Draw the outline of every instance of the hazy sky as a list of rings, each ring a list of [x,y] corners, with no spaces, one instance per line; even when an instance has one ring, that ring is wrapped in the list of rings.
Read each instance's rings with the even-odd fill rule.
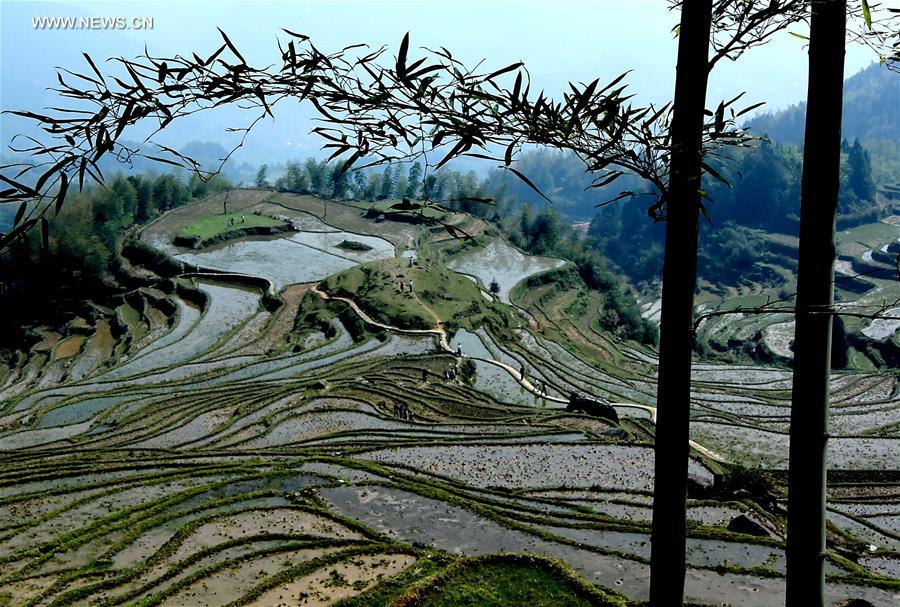
[[[557,96],[568,81],[609,80],[628,68],[633,70],[627,81],[640,100],[661,101],[672,96],[676,45],[671,32],[678,15],[668,11],[666,0],[523,1],[483,0],[391,0],[306,0],[225,2],[208,0],[171,2],[143,1],[0,1],[0,108],[9,109],[43,107],[55,101],[45,87],[54,85],[54,66],[83,69],[82,50],[98,59],[115,55],[136,56],[146,44],[153,53],[209,53],[222,44],[216,26],[225,30],[250,62],[264,65],[280,61],[274,39],[282,27],[309,35],[320,50],[336,50],[351,43],[388,44],[393,55],[404,33],[410,31],[412,46],[445,46],[468,64],[486,58],[486,66],[499,67],[520,60],[526,61],[535,85]],[[801,100],[805,95],[806,51],[801,40],[785,34],[765,47],[752,51],[737,64],[718,65],[710,82],[709,106],[745,90],[747,102],[768,101],[766,108],[779,108]],[[309,154],[319,143],[307,137],[309,112],[282,109],[277,124],[264,125],[251,142],[262,155],[281,149],[287,157]],[[98,17],[153,18],[152,30],[54,30],[33,28],[33,17]],[[226,113],[207,116],[188,130],[193,139],[224,140],[223,129],[234,117]],[[845,76],[851,75],[874,60],[869,50],[849,48]],[[0,122],[4,145],[18,126],[6,116]],[[900,6],[900,0],[890,0],[885,4]],[[188,136],[180,128],[177,137]]]

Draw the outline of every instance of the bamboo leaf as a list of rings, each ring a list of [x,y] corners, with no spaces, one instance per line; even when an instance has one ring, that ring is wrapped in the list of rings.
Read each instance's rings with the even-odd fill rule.
[[[404,36],[401,42],[396,63],[396,72],[401,79],[406,79],[406,63],[409,44],[409,31]]]
[[[304,35],[282,28],[283,31],[292,36],[301,40],[302,41],[308,40],[308,36]]]
[[[472,239],[472,236],[460,228],[447,224],[442,224],[445,229],[451,236],[460,240],[467,240]]]
[[[204,66],[211,64],[228,46],[224,44],[216,50],[213,54],[204,61],[199,58],[195,53],[194,55],[195,59]]]
[[[41,235],[42,253],[46,257],[49,251],[49,223],[45,216],[40,218],[41,231]]]
[[[83,55],[95,73],[100,79],[103,84],[106,85],[105,80],[103,76],[87,52],[83,52]]]
[[[635,192],[631,191],[623,191],[613,198],[602,203],[598,203],[595,207],[600,208],[611,204],[621,199],[633,196]]]
[[[522,62],[518,62],[505,67],[500,69],[492,73],[485,78],[485,80],[490,81],[497,77],[501,75],[515,70],[519,68],[524,65]]]
[[[170,165],[178,167],[183,168],[183,165],[175,161],[168,159],[160,157],[152,156],[147,155],[146,158],[153,161],[165,163]]]
[[[435,166],[435,170],[440,168],[449,161],[456,156],[465,149],[467,144],[463,140],[459,140],[455,145],[441,161]]]
[[[613,171],[598,182],[591,185],[590,188],[600,188],[611,183],[617,179],[624,174],[622,171]]]
[[[510,171],[548,202],[552,203],[553,201],[549,198],[527,177],[519,171],[512,167],[508,167],[505,169]]]
[[[18,225],[21,221],[24,216],[27,206],[27,202],[22,202],[19,207],[14,218],[13,225],[14,226]]]
[[[240,60],[242,64],[246,65],[246,61],[225,33],[221,28],[217,28],[223,38],[224,42],[236,57]]]
[[[765,104],[765,102],[759,102],[747,107],[743,109],[736,113],[735,117],[741,116]]]
[[[41,195],[36,190],[22,183],[13,180],[8,178],[1,173],[0,174],[0,180],[1,180],[14,187],[18,191],[34,197],[38,197]]]
[[[495,200],[492,198],[486,198],[465,196],[464,197],[456,198],[449,199],[448,202],[474,202],[480,204],[495,205]]]
[[[60,187],[55,200],[55,214],[58,216],[65,199],[67,192],[69,183],[69,179],[67,173],[61,173]]]
[[[703,160],[701,163],[701,165],[704,170],[716,179],[725,185],[730,187],[730,182],[716,170]]]

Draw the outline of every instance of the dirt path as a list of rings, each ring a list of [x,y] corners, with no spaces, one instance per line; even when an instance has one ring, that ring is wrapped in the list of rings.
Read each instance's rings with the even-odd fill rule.
[[[701,445],[695,441],[689,439],[689,445],[696,450],[701,453],[705,456],[717,462],[722,463],[727,463],[727,459],[715,452]]]
[[[443,330],[443,322],[433,310],[419,298],[417,294],[414,292],[412,292],[413,297],[419,304],[434,320],[437,327]]]
[[[313,286],[310,290],[325,300],[332,300],[341,301],[348,304],[361,319],[367,324],[390,331],[404,334],[421,335],[438,335],[442,348],[451,352],[447,339],[447,335],[445,330],[441,324],[432,329],[405,329],[385,324],[375,320],[359,307],[355,301],[349,298],[331,295],[319,289],[318,286]]]

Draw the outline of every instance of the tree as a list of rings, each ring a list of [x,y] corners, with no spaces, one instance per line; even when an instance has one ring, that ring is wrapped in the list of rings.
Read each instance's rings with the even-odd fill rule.
[[[531,242],[532,226],[532,222],[533,220],[530,206],[526,202],[523,206],[521,210],[518,222],[519,227],[520,241],[518,244],[524,248]]]
[[[696,0],[682,4],[671,134],[671,167],[669,175],[669,198],[666,204],[666,224],[657,397],[653,515],[651,538],[650,604],[656,607],[681,605],[683,601],[685,566],[686,493],[689,452],[689,436],[691,365],[693,350],[693,306],[696,275],[703,149],[702,138],[707,85],[712,6],[712,0]]]
[[[395,176],[391,166],[389,164],[384,170],[381,177],[381,189],[378,195],[379,200],[391,199],[395,197]]]
[[[256,187],[260,188],[264,188],[269,187],[269,183],[267,179],[268,168],[268,164],[264,164],[259,167],[257,172],[255,181]]]
[[[331,185],[331,194],[334,199],[342,199],[346,198],[351,188],[351,174],[344,169],[344,161],[338,161],[331,169],[330,179]]]
[[[861,144],[857,138],[848,151],[848,185],[851,190],[859,201],[870,204],[875,200],[876,189],[872,173],[871,161],[869,154]]]
[[[499,294],[501,289],[499,284],[496,279],[492,279],[489,286],[489,292],[495,297]]]
[[[437,188],[438,179],[433,173],[426,176],[423,182],[423,197],[427,200],[436,200],[441,197],[441,193]]]
[[[379,197],[382,190],[382,174],[378,173],[372,173],[368,178],[364,199],[370,201],[375,201],[380,199]]]
[[[309,178],[309,190],[314,194],[324,197],[328,196],[328,185],[331,180],[330,175],[327,170],[327,166],[324,161],[318,163],[314,158],[309,158],[304,162],[304,167]]]
[[[195,198],[201,198],[231,189],[232,185],[226,178],[219,174],[208,176],[202,176],[196,172],[191,174],[187,186],[187,190],[190,197]]]
[[[398,169],[394,175],[394,190],[396,198],[408,197],[407,192],[410,188],[407,176],[402,174],[398,167]]]
[[[309,189],[309,182],[307,172],[298,163],[292,162],[288,162],[286,166],[285,177],[285,184],[288,190],[300,193],[308,193]]]
[[[191,197],[202,197],[206,195],[206,191],[207,185],[205,181],[201,179],[199,175],[195,173],[192,173],[189,178],[187,184],[187,189]]]
[[[786,605],[824,607],[825,553],[826,463],[830,385],[832,327],[831,315],[834,293],[835,227],[840,179],[841,122],[846,24],[846,0],[820,0],[811,7],[809,56],[809,76],[802,180],[799,252],[789,457],[788,530],[786,561]]]
[[[411,199],[417,199],[419,191],[422,186],[422,167],[420,163],[416,162],[410,166],[407,179],[409,180],[404,195]]]
[[[120,201],[121,209],[120,221],[127,226],[133,223],[137,210],[138,203],[137,198],[137,192],[132,183],[128,180],[120,177],[114,180],[110,189]]]
[[[156,207],[160,212],[164,212],[180,206],[187,202],[189,197],[188,192],[180,180],[169,174],[164,174],[157,178],[153,185],[152,194],[154,203]]]
[[[368,174],[361,170],[355,170],[353,173],[353,194],[355,199],[361,200],[366,198],[366,192],[368,184]]]
[[[683,604],[685,561],[686,486],[690,408],[690,375],[693,344],[693,298],[696,281],[698,223],[701,201],[701,175],[704,169],[715,177],[719,175],[704,162],[703,140],[705,99],[709,70],[723,58],[735,59],[752,46],[765,43],[774,33],[803,18],[803,10],[811,3],[815,20],[816,5],[833,1],[760,3],[720,0],[713,11],[712,0],[702,0],[678,3],[681,9],[676,87],[673,104],[668,190],[663,193],[666,209],[666,241],[664,258],[657,399],[650,597],[651,606]],[[817,69],[837,73],[837,89],[841,91],[846,0],[840,0],[840,37],[835,30],[824,35],[834,54],[839,46],[840,62],[825,59]],[[819,372],[829,377],[828,345],[812,339],[820,354],[813,357],[811,376]],[[833,241],[834,219],[832,214],[830,249],[821,240],[817,252],[832,260],[828,267],[833,275]],[[812,533],[801,532],[797,542],[804,546],[806,558],[817,544]],[[826,318],[809,330],[830,340],[831,323]],[[722,103],[713,115],[717,131],[725,113]],[[836,151],[839,147],[840,96],[838,92]],[[794,522],[806,515],[803,509],[793,509]],[[815,560],[822,572],[824,545]],[[792,465],[792,478],[806,474]],[[871,27],[868,4],[862,2],[867,21]],[[800,605],[802,591],[798,590],[793,601]],[[825,426],[816,441],[825,441]],[[818,442],[812,442],[813,452],[819,453]],[[803,557],[795,556],[795,567],[802,567],[798,562]],[[795,366],[799,366],[798,353],[795,348]],[[797,450],[791,440],[791,456]],[[821,275],[813,281],[821,286]],[[885,35],[900,38],[895,32]],[[826,357],[822,372],[821,357]],[[811,298],[820,300],[821,292]],[[715,51],[710,59],[709,46]],[[811,463],[819,463],[814,454]]]
[[[156,211],[153,205],[151,187],[149,180],[141,176],[128,176],[128,180],[134,188],[136,193],[136,203],[137,205],[135,218],[138,223],[142,223],[150,219],[156,215]]]
[[[733,203],[728,209],[723,211],[741,225],[773,230],[790,232],[796,230],[798,219],[795,207],[798,195],[795,175],[800,170],[799,162],[793,161],[781,150],[764,139],[759,148],[746,154],[740,164],[741,179],[733,188]],[[759,208],[762,200],[768,201],[768,212],[760,213]]]
[[[529,226],[528,238],[526,247],[529,252],[540,254],[546,254],[551,252],[556,244],[559,238],[561,230],[560,225],[561,221],[558,215],[554,210],[544,207],[536,216]],[[523,219],[527,216],[523,213]]]
[[[109,187],[99,192],[92,198],[93,226],[93,231],[102,241],[108,251],[115,251],[117,238],[123,231],[133,223],[137,205],[137,195],[131,183],[127,179],[116,178]],[[87,225],[87,233],[91,233],[91,225]]]

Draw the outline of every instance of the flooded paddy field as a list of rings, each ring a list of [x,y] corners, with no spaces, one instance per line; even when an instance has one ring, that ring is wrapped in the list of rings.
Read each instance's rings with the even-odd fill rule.
[[[176,275],[166,292],[144,294],[169,312],[163,318],[137,304],[115,331],[99,327],[82,341],[50,334],[28,361],[4,375],[0,411],[0,605],[269,605],[281,603],[365,605],[394,581],[404,586],[419,582],[438,564],[491,554],[524,552],[558,559],[589,581],[639,601],[647,599],[657,353],[574,322],[569,328],[549,317],[566,311],[566,292],[547,296],[542,304],[520,297],[522,279],[561,266],[561,260],[528,257],[494,236],[479,249],[446,255],[446,234],[415,223],[367,220],[364,208],[269,191],[240,190],[229,202],[236,210],[284,217],[299,231],[277,238],[236,240],[193,252],[175,248],[170,237],[187,222],[222,209],[219,199],[172,211],[146,229],[143,240],[194,265],[271,280],[277,294],[243,283]],[[694,366],[689,503],[687,597],[702,604],[771,605],[784,601],[784,494],[791,374],[785,366],[730,365],[706,361]],[[900,586],[900,470],[900,387],[896,374],[847,370],[834,372],[829,462],[837,481],[830,486],[829,538],[838,549],[828,551],[828,600],[862,598],[878,606],[896,604]],[[434,326],[413,331],[367,317],[363,290],[330,300],[319,282],[331,274],[373,260],[397,257],[399,266],[421,269],[444,260],[449,268],[502,287],[497,299],[483,301],[492,321],[465,328],[433,306]],[[771,497],[722,489],[722,479],[735,464],[773,480]],[[608,399],[616,405],[620,422],[564,411],[573,390]],[[729,527],[740,515],[756,520],[763,532],[752,537]]]
[[[492,281],[496,281],[500,287],[498,295],[502,301],[509,302],[509,293],[515,285],[533,274],[560,267],[566,263],[562,260],[542,257],[529,256],[501,240],[495,240],[482,249],[475,249],[453,259],[448,265],[450,269],[476,277],[485,286],[490,285]]]

